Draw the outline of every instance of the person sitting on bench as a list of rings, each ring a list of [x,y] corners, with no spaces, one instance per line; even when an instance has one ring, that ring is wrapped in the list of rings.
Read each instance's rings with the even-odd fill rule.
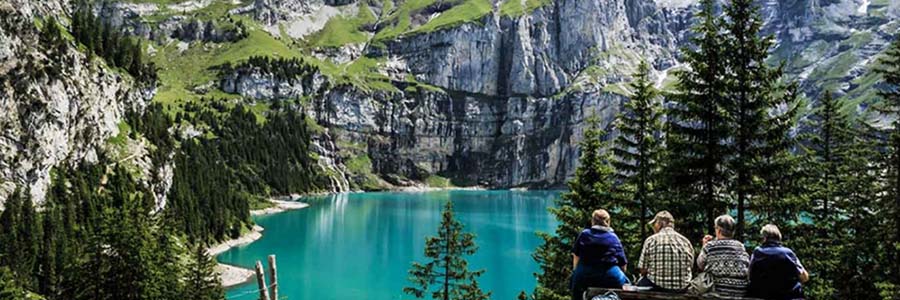
[[[782,236],[777,226],[769,224],[762,228],[761,233],[764,243],[753,251],[749,273],[750,284],[748,288],[749,296],[765,299],[782,300],[804,298],[802,284],[809,280],[809,275],[793,251],[781,244]]]
[[[743,297],[747,290],[750,258],[743,244],[739,241],[732,239],[737,224],[730,215],[723,215],[715,218],[715,238],[708,235],[704,237],[702,250],[697,259],[697,264],[700,271],[705,272],[712,277],[714,284],[714,292],[722,296]]]
[[[627,261],[621,241],[610,226],[610,215],[606,210],[598,209],[592,213],[591,221],[592,227],[583,230],[577,238],[572,249],[573,259],[573,273],[571,281],[572,299],[581,299],[584,292],[588,287],[595,287],[620,289],[629,281],[624,273],[627,265]]]
[[[672,292],[685,292],[691,280],[694,255],[693,247],[688,239],[674,230],[674,217],[667,211],[660,211],[650,223],[656,233],[645,240],[638,266],[643,277],[637,282],[637,286],[651,287],[653,291]]]

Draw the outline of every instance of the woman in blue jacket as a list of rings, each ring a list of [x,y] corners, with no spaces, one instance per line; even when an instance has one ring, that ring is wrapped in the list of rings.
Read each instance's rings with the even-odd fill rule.
[[[601,209],[593,211],[591,221],[592,227],[582,231],[576,240],[572,249],[574,270],[571,282],[572,300],[580,300],[585,290],[589,287],[612,288],[621,289],[628,281],[625,274],[627,261],[621,241],[610,226],[610,215],[606,210]]]

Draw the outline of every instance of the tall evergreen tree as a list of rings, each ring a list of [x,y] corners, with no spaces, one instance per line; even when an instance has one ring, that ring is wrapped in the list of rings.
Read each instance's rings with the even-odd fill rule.
[[[765,186],[766,182],[759,182],[756,178],[764,179],[763,172],[771,172],[762,165],[769,162],[769,156],[778,153],[767,153],[765,148],[768,143],[767,137],[772,129],[770,115],[784,99],[777,95],[777,85],[782,73],[781,68],[768,67],[767,60],[772,43],[771,37],[760,37],[763,23],[759,15],[758,8],[753,0],[733,0],[725,9],[725,26],[728,32],[724,44],[727,55],[727,95],[726,108],[729,112],[732,141],[729,148],[730,152],[729,165],[734,175],[733,189],[737,199],[737,218],[736,239],[743,240],[743,233],[745,225],[745,214],[753,197],[759,195],[760,186]]]
[[[830,91],[826,91],[809,117],[802,143],[803,157],[802,177],[809,202],[801,206],[804,211],[812,216],[812,223],[798,226],[785,226],[786,230],[794,233],[794,248],[800,256],[817,258],[804,262],[807,269],[813,272],[812,281],[805,287],[806,295],[815,299],[831,297],[835,293],[837,272],[840,267],[841,241],[846,240],[846,230],[836,225],[836,215],[842,211],[835,207],[847,207],[845,203],[849,198],[849,194],[844,191],[850,181],[848,176],[859,176],[861,165],[854,166],[851,161],[858,158],[851,157],[852,151],[860,142],[853,123],[840,100],[834,98]]]
[[[820,213],[816,214],[823,217],[821,221],[826,222],[834,216],[832,207],[836,201],[839,186],[837,182],[841,174],[839,170],[844,164],[851,146],[855,137],[850,118],[842,104],[839,100],[835,99],[830,91],[826,91],[820,100],[818,109],[810,118],[812,124],[808,146],[811,153],[810,167],[821,168],[815,172],[812,184],[815,192],[814,199],[820,201]]]
[[[617,218],[623,220],[622,224],[635,225],[640,228],[639,235],[630,234],[633,238],[630,244],[640,245],[641,241],[647,237],[646,226],[649,211],[656,201],[658,184],[662,166],[663,150],[661,138],[664,129],[661,121],[662,109],[658,91],[654,87],[649,78],[649,67],[646,62],[642,62],[631,85],[634,92],[629,101],[625,103],[623,112],[617,117],[616,126],[620,134],[616,139],[612,150],[614,155],[612,162],[622,186],[619,190],[625,190],[625,196],[630,204],[628,208],[637,212],[637,220],[624,219],[621,211]],[[625,236],[630,236],[627,231]]]
[[[38,251],[40,235],[35,209],[30,196],[17,188],[6,202],[5,209],[0,216],[0,240],[2,244],[0,248],[0,264],[10,267],[11,271],[16,277],[18,282],[28,289],[35,289],[33,273],[36,269],[36,255]]]
[[[477,284],[477,279],[485,270],[470,271],[465,256],[473,255],[477,250],[473,234],[464,232],[462,224],[454,218],[452,201],[448,201],[442,213],[442,219],[437,236],[426,238],[425,256],[430,260],[424,264],[414,262],[409,272],[409,279],[413,286],[404,288],[403,291],[418,298],[422,298],[430,295],[433,299],[452,300],[484,300],[490,297],[490,292],[484,293]]]
[[[900,118],[895,118],[890,129],[888,129],[886,146],[888,154],[885,166],[887,170],[887,182],[888,186],[883,203],[890,213],[889,218],[895,222],[891,226],[894,233],[890,237],[887,251],[891,256],[892,265],[891,276],[893,285],[900,286]],[[900,115],[900,35],[898,35],[879,62],[881,66],[877,71],[882,77],[882,87],[878,93],[882,99],[882,105],[880,110],[884,113],[894,116]]]
[[[205,300],[220,299],[224,298],[224,292],[221,283],[215,272],[216,261],[207,253],[207,249],[198,243],[194,251],[189,265],[188,266],[187,285],[185,289],[184,295],[186,299],[201,299]]]
[[[679,81],[676,92],[672,97],[674,101],[668,112],[667,157],[667,184],[672,192],[667,207],[686,224],[683,228],[693,230],[687,234],[692,237],[702,236],[702,232],[696,232],[697,228],[706,228],[707,232],[712,232],[713,219],[727,209],[727,200],[722,197],[727,181],[725,165],[726,151],[725,142],[729,135],[728,116],[725,108],[727,84],[725,77],[726,62],[725,42],[720,29],[725,25],[716,17],[714,2],[710,0],[703,0],[701,9],[696,16],[700,21],[693,29],[692,41],[696,48],[683,48],[685,61],[691,68],[677,72]]]
[[[590,226],[590,212],[601,207],[615,211],[614,205],[618,200],[613,189],[614,173],[607,151],[607,144],[604,140],[605,132],[599,128],[599,120],[595,117],[589,117],[586,121],[587,125],[579,145],[580,155],[579,166],[576,170],[574,178],[568,181],[569,192],[556,201],[556,207],[547,208],[559,222],[554,234],[539,232],[543,242],[532,256],[539,265],[541,272],[536,274],[538,284],[534,292],[535,299],[569,299],[569,279],[572,273],[572,257],[570,251],[580,231]]]
[[[838,192],[832,209],[840,213],[840,218],[832,216],[835,232],[828,235],[829,244],[815,246],[819,247],[836,244],[839,264],[834,270],[836,274],[825,274],[834,279],[837,299],[877,299],[876,282],[883,282],[890,277],[890,267],[884,263],[890,261],[884,255],[884,240],[889,237],[884,228],[891,225],[885,223],[885,218],[873,215],[873,211],[884,211],[879,208],[879,194],[883,194],[882,186],[883,180],[879,178],[884,166],[879,163],[882,159],[874,140],[863,134],[857,134],[846,153],[844,165],[838,168],[838,172],[841,176],[836,181]]]

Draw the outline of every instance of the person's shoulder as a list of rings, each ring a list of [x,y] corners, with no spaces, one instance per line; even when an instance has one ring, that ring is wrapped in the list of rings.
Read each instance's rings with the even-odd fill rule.
[[[618,235],[611,229],[607,231],[605,231],[601,234],[605,234],[607,235],[618,238]]]
[[[759,245],[754,250],[754,255],[759,254],[767,256],[773,256],[790,255],[787,253],[793,254],[793,251],[781,245]]]
[[[690,243],[689,239],[680,233],[672,229],[670,234],[676,238],[678,240],[682,242],[689,243]]]
[[[644,240],[644,244],[646,245],[655,244],[660,238],[660,233],[654,233],[649,236]]]
[[[736,249],[741,249],[739,250],[747,251],[744,249],[746,249],[743,243],[737,240],[733,239],[726,239],[728,240],[723,240],[719,241],[722,245]]]
[[[752,251],[753,254],[755,255],[759,253],[763,253],[763,248],[760,246],[756,246]]]
[[[780,252],[781,252],[788,256],[792,257],[796,257],[796,255],[794,251],[790,248],[784,246],[780,246],[779,248]]]

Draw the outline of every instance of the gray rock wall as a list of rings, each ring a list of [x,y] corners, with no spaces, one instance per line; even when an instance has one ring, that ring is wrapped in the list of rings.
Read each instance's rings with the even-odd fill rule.
[[[446,93],[426,91],[392,94],[382,93],[366,94],[351,88],[344,87],[332,90],[324,97],[314,102],[310,112],[321,125],[338,129],[336,140],[364,145],[376,173],[384,175],[397,175],[416,180],[422,180],[433,174],[449,177],[457,184],[496,187],[549,187],[561,185],[567,177],[572,175],[579,155],[577,144],[581,137],[584,119],[595,114],[604,120],[610,120],[618,112],[623,96],[597,91],[573,94],[560,99],[521,97],[504,98],[462,93]]]
[[[37,41],[38,32],[33,23],[34,18],[54,16],[64,12],[65,2],[11,0],[9,4],[0,2],[0,75],[0,156],[0,204],[18,187],[27,188],[36,204],[42,203],[50,183],[51,170],[65,163],[74,166],[83,162],[96,162],[100,151],[110,137],[118,134],[118,126],[126,111],[141,111],[153,95],[155,89],[136,86],[130,77],[111,70],[96,61],[92,63],[72,45],[48,48]]]

